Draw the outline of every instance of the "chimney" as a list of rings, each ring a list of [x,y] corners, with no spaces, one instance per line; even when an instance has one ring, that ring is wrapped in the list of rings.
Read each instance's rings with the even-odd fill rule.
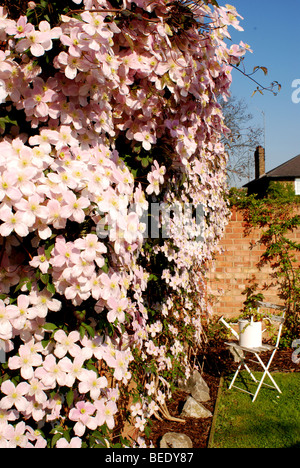
[[[255,178],[258,179],[264,175],[265,175],[265,150],[262,146],[258,146],[256,149],[255,154]]]

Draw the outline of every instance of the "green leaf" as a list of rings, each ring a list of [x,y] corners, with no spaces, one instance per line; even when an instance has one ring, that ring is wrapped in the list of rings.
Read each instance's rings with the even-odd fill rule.
[[[59,439],[60,439],[64,436],[60,433],[56,433],[52,439],[51,444],[52,449],[55,446]]]
[[[42,342],[41,342],[44,349],[46,348],[50,341],[51,340],[42,340]]]
[[[18,125],[17,121],[13,120],[11,120],[9,116],[4,116],[6,117],[1,117],[0,120],[0,126],[4,131],[6,127],[6,124],[9,124],[17,126]]]
[[[93,362],[89,362],[85,364],[85,368],[89,370],[91,370],[97,374],[98,376],[98,373],[94,363]]]
[[[133,52],[135,47],[134,42],[128,34],[124,33],[124,36],[127,41],[128,42],[130,47]]]
[[[149,438],[151,433],[151,427],[147,426],[146,426],[144,430],[146,437]]]
[[[147,158],[141,158],[142,167],[147,168],[150,164],[149,159]]]
[[[150,274],[149,278],[149,282],[152,281],[156,281],[154,282],[158,281],[159,278],[155,275],[154,274]]]
[[[55,294],[56,290],[55,291],[55,287],[52,283],[48,283],[47,286],[47,291],[51,293],[51,294]]]
[[[84,323],[81,324],[92,338],[94,338],[95,334],[95,331],[92,326],[90,326]]]
[[[46,323],[43,325],[43,329],[47,331],[52,331],[57,330],[58,327],[56,327],[58,326],[52,323]]]
[[[40,279],[44,285],[47,285],[49,282],[49,278],[50,280],[49,274],[41,274],[40,277]]]
[[[95,430],[92,434],[92,436],[96,438],[97,439],[101,439],[99,440],[103,439],[103,433],[102,433],[97,430]]]
[[[105,265],[103,265],[103,267],[101,269],[103,272],[107,274],[109,270],[108,260],[106,258],[105,260]]]
[[[115,329],[113,325],[114,324],[108,323],[107,325],[108,335],[111,337],[113,337],[115,333]]]
[[[84,337],[86,332],[85,328],[81,325],[79,328],[80,337],[82,338]]]
[[[22,278],[19,283],[16,287],[14,291],[15,293],[19,291],[24,285],[30,281],[31,280],[27,277],[23,278]]]
[[[64,432],[64,428],[60,425],[56,425],[50,432],[50,434],[54,434],[59,433],[63,434]]]
[[[66,396],[66,400],[69,408],[70,407],[71,407],[73,403],[74,399],[74,393],[72,389],[70,389]]]
[[[51,253],[54,248],[55,244],[54,242],[53,244],[49,245],[49,247],[45,249],[45,255],[48,261],[51,257]]]

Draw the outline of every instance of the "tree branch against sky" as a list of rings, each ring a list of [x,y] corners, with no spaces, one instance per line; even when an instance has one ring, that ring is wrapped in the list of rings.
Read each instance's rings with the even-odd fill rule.
[[[271,9],[269,2],[256,0],[247,1],[243,0],[235,0],[235,5],[240,15],[245,19],[240,22],[244,31],[234,31],[232,38],[233,42],[237,43],[241,40],[250,44],[253,54],[249,54],[239,68],[243,71],[243,65],[250,73],[258,65],[268,68],[268,76],[264,76],[263,70],[259,70],[252,77],[267,86],[276,79],[283,87],[275,98],[270,92],[264,92],[262,96],[258,91],[252,98],[253,92],[257,85],[250,80],[245,79],[244,75],[237,70],[233,70],[232,75],[233,79],[231,93],[238,98],[244,98],[257,124],[263,126],[261,114],[264,111],[266,124],[266,167],[267,171],[282,164],[299,153],[299,114],[300,104],[293,103],[292,94],[295,90],[292,86],[293,81],[300,78],[300,61],[294,58],[299,56],[297,48],[299,36],[299,29],[298,20],[300,12],[300,2],[295,0],[286,0],[284,11],[280,7],[280,0],[274,0]],[[278,24],[282,26],[278,35]]]
[[[249,111],[247,104],[244,99],[239,99],[235,97],[231,97],[226,103],[223,99],[221,103],[225,120],[225,124],[230,130],[229,135],[223,137],[222,141],[229,155],[229,159],[227,167],[228,179],[230,187],[240,185],[243,179],[251,180],[254,176],[254,152],[256,147],[260,144],[262,144],[264,129],[254,123],[253,116]]]

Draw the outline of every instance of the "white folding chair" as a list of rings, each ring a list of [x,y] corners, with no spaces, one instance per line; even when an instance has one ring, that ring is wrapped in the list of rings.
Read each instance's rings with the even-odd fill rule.
[[[249,394],[253,396],[252,403],[256,400],[262,385],[275,389],[281,394],[282,393],[269,371],[272,362],[276,352],[278,350],[283,326],[285,318],[286,307],[264,302],[259,301],[255,302],[259,312],[259,307],[270,309],[280,310],[282,315],[276,315],[266,316],[272,323],[276,323],[278,327],[277,337],[275,346],[264,344],[258,348],[247,348],[239,345],[239,342],[235,341],[231,341],[226,343],[237,356],[240,361],[238,368],[230,384],[229,389],[235,388],[241,391]],[[258,386],[254,394],[249,391],[234,385],[238,375],[244,367],[252,379]],[[260,381],[255,377],[246,362],[250,362],[259,363],[264,371]],[[266,365],[261,359],[260,354],[264,352],[271,352],[271,354],[268,362]],[[266,384],[264,381],[267,375],[273,384],[273,385]],[[248,353],[256,356],[256,360],[247,358]]]

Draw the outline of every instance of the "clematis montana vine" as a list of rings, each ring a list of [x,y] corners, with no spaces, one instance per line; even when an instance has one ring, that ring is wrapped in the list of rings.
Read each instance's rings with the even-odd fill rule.
[[[151,417],[168,417],[165,404],[171,393],[171,384],[190,375],[190,350],[201,346],[202,318],[209,312],[205,283],[205,263],[213,257],[227,221],[228,209],[223,197],[226,186],[225,170],[227,158],[219,139],[226,130],[218,97],[228,98],[231,81],[231,65],[236,65],[247,50],[244,44],[227,46],[230,26],[240,30],[239,16],[233,6],[214,7],[208,2],[187,2],[163,0],[69,0],[67,9],[52,23],[51,14],[34,2],[19,18],[9,17],[4,8],[0,8],[0,104],[1,108],[0,175],[0,344],[7,356],[0,373],[0,447],[27,447],[46,448],[113,446],[121,430],[114,431],[125,409],[131,410],[131,423],[143,434]],[[134,446],[145,445],[140,436]]]

